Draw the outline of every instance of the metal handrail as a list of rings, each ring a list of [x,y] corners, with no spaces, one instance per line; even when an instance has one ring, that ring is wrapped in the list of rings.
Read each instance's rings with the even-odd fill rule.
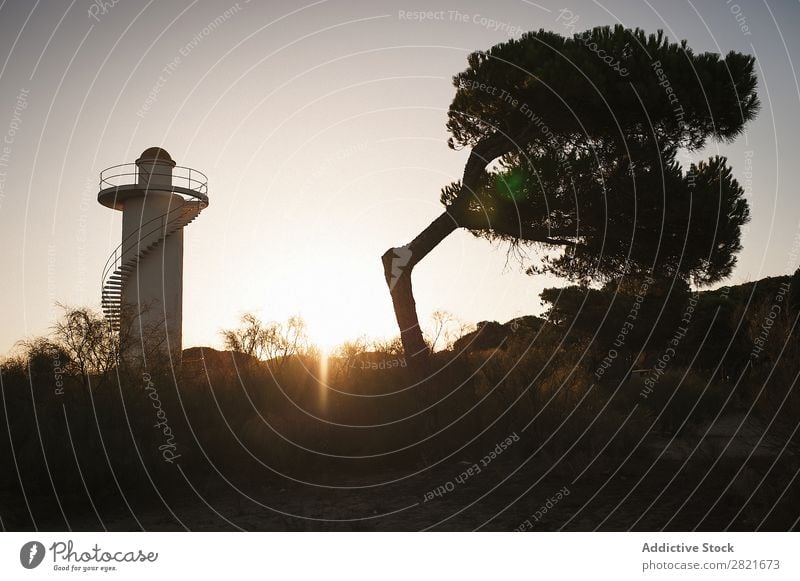
[[[130,234],[119,244],[108,258],[103,270],[101,277],[101,295],[105,288],[108,277],[117,270],[117,266],[121,264],[123,251],[123,247],[127,241],[135,235],[139,235],[139,239],[146,238],[155,233],[161,230],[166,231],[166,226],[169,221],[167,218],[171,216],[174,212],[179,212],[185,209],[185,205],[180,205],[167,212],[144,223],[136,230]],[[141,233],[144,228],[155,221],[159,221],[158,228],[155,228],[143,235]],[[197,204],[203,205],[205,203],[201,201]]]
[[[169,173],[145,172],[150,176],[172,177],[173,184],[177,179],[176,185],[198,193],[202,196],[206,196],[208,191],[208,177],[198,170],[183,166],[174,166]],[[132,182],[138,184],[141,171],[137,163],[128,163],[112,166],[100,172],[100,190],[128,185]],[[132,180],[126,179],[122,184],[120,178],[133,178]],[[184,182],[187,186],[180,186]],[[154,183],[154,190],[158,187]]]

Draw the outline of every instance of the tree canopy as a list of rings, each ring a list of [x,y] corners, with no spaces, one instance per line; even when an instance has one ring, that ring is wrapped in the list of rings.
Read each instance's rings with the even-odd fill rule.
[[[684,43],[669,43],[661,33],[649,35],[618,26],[597,28],[569,39],[541,30],[469,56],[469,68],[453,78],[457,91],[448,113],[451,147],[477,146],[491,141],[506,142],[506,150],[494,166],[481,171],[469,193],[459,181],[444,188],[441,199],[460,225],[487,239],[561,245],[566,251],[555,257],[547,255],[534,271],[548,271],[577,281],[618,275],[631,268],[672,273],[704,285],[729,276],[740,248],[740,227],[750,219],[747,203],[723,156],[681,167],[677,152],[701,149],[709,138],[725,141],[734,139],[758,110],[753,57],[731,52],[724,59],[713,53],[694,54]],[[624,76],[597,56],[596,47],[624,63]]]
[[[453,77],[456,94],[449,108],[447,128],[451,134],[450,147],[472,147],[495,133],[516,139],[517,146],[552,148],[554,138],[560,146],[601,145],[609,141],[650,140],[654,131],[662,146],[701,148],[708,138],[731,141],[741,133],[745,122],[753,118],[759,109],[753,56],[732,52],[723,58],[715,53],[695,54],[685,41],[671,44],[661,31],[648,35],[640,29],[631,30],[619,25],[612,27],[600,27],[566,38],[556,33],[540,30],[496,45],[487,51],[476,51],[468,57],[469,68]],[[624,66],[626,75],[621,74],[598,55],[615,55]],[[679,106],[683,116],[676,115]]]

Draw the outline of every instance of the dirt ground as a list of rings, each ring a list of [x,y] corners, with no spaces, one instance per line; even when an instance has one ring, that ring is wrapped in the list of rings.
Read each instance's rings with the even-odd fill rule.
[[[275,480],[251,487],[246,494],[237,493],[227,482],[208,480],[200,486],[193,480],[183,494],[160,500],[125,499],[129,503],[98,500],[92,505],[66,510],[67,517],[38,518],[35,524],[25,521],[23,503],[18,502],[2,525],[10,530],[200,530],[300,531],[313,530],[400,531],[441,530],[540,531],[709,530],[797,530],[800,513],[800,485],[796,478],[800,464],[796,443],[761,437],[765,428],[741,416],[731,416],[683,436],[660,434],[647,440],[616,464],[573,456],[563,461],[538,455],[508,454],[493,461],[490,469],[464,476],[481,459],[465,457],[452,459],[414,474],[406,470],[386,470],[367,477],[342,479],[334,489]]]

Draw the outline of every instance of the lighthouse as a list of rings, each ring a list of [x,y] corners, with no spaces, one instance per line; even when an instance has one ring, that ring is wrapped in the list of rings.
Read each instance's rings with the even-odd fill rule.
[[[178,166],[164,149],[152,147],[145,150],[134,163],[114,166],[101,172],[98,202],[104,206],[122,212],[122,241],[109,257],[103,270],[101,282],[101,302],[103,311],[112,331],[124,334],[135,354],[148,350],[147,342],[156,345],[159,350],[179,356],[182,350],[183,242],[183,230],[208,204],[206,176],[197,170]]]

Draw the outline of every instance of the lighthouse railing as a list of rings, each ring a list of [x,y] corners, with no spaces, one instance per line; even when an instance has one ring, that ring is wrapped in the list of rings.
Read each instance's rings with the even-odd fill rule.
[[[172,185],[197,193],[201,197],[206,197],[208,190],[208,178],[200,171],[192,168],[181,166],[175,166],[167,170],[168,166],[162,171],[147,171],[147,176],[171,177]],[[141,171],[136,163],[129,163],[108,167],[100,173],[100,190],[130,185],[139,183]]]

